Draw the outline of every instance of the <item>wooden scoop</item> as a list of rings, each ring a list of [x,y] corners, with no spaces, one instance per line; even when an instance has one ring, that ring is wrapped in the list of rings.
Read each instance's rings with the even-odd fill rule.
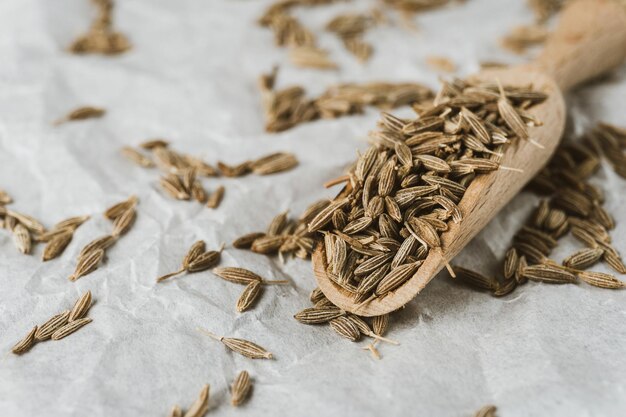
[[[463,249],[474,237],[522,188],[548,161],[559,143],[565,127],[566,111],[562,93],[579,84],[605,73],[619,65],[626,55],[626,8],[613,0],[581,0],[570,3],[562,13],[556,30],[548,41],[543,52],[534,63],[514,68],[484,71],[474,77],[478,79],[491,82],[498,80],[504,85],[532,86],[550,96],[545,102],[531,108],[530,112],[543,122],[542,126],[529,128],[530,137],[542,145],[543,149],[527,141],[520,141],[507,149],[501,165],[523,169],[523,173],[506,170],[498,170],[479,176],[471,183],[459,204],[463,219],[459,224],[451,223],[448,230],[441,235],[442,248],[431,249],[424,262],[413,277],[392,293],[360,306],[355,304],[351,295],[331,281],[326,274],[326,262],[323,245],[319,245],[313,256],[314,270],[319,287],[330,301],[342,309],[364,316],[375,316],[391,312],[401,307],[414,298],[439,271]]]

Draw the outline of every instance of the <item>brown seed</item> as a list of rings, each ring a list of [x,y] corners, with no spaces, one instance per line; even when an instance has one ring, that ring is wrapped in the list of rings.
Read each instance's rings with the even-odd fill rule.
[[[23,254],[30,254],[32,246],[30,232],[22,223],[18,223],[13,229],[13,237],[14,243],[18,250]]]
[[[64,231],[67,229],[74,230],[80,226],[85,222],[91,218],[88,214],[84,216],[78,216],[69,218],[59,222],[53,226],[53,230],[60,230]]]
[[[136,217],[136,213],[134,208],[129,208],[122,214],[114,220],[112,235],[114,237],[118,237],[127,232],[133,224]]]
[[[209,199],[208,197],[206,206],[209,208],[213,208],[213,209],[217,208],[220,204],[222,200],[225,190],[224,186],[219,186],[214,192],[210,194]]]
[[[196,400],[184,415],[184,417],[203,417],[208,410],[209,404],[209,394],[210,388],[209,384],[205,384],[200,392],[199,396]]]
[[[75,270],[73,274],[68,278],[73,282],[81,277],[90,273],[97,269],[98,265],[104,256],[104,251],[101,249],[95,249],[82,256],[80,256]]]
[[[372,323],[373,332],[377,335],[380,336],[384,336],[387,330],[389,323],[389,314],[383,314],[385,315],[376,316],[373,318]]]
[[[114,244],[117,239],[113,236],[103,236],[92,241],[84,247],[79,254],[78,259],[82,258],[91,252],[100,249],[105,250]]]
[[[260,295],[262,290],[262,285],[260,281],[255,281],[248,284],[245,288],[238,300],[236,306],[237,311],[241,312],[245,311],[251,307]]]
[[[453,266],[453,269],[456,274],[458,278],[471,285],[478,288],[492,291],[496,290],[497,286],[497,281],[492,278],[486,277],[474,271],[464,268],[456,266]]]
[[[163,147],[164,148],[169,146],[169,142],[163,139],[152,139],[143,142],[139,144],[139,147],[144,148],[142,149],[150,150]]]
[[[35,334],[35,340],[40,341],[48,340],[52,335],[57,330],[67,324],[71,311],[67,310],[63,312],[53,316],[43,324],[39,326],[38,330]]]
[[[515,248],[510,248],[507,252],[505,256],[504,269],[504,276],[506,279],[510,279],[514,276],[517,269],[518,268],[519,258],[518,254]]]
[[[35,343],[35,335],[38,329],[36,325],[26,336],[12,347],[12,353],[19,355],[24,353],[29,350]]]
[[[45,231],[45,227],[37,220],[31,216],[16,212],[7,208],[5,214],[15,219],[17,222],[21,224],[29,230],[36,233],[43,234]]]
[[[125,213],[128,209],[132,208],[136,205],[138,201],[137,197],[133,195],[126,200],[116,204],[108,208],[104,213],[105,217],[110,220],[114,220],[118,217]]]
[[[576,276],[571,273],[556,266],[548,265],[534,265],[525,267],[522,272],[522,276],[527,279],[549,283],[561,284],[568,283],[575,283],[577,280]]]
[[[253,272],[243,268],[233,267],[220,267],[212,270],[213,273],[226,280],[235,283],[244,285],[248,285],[256,282],[260,283],[264,280],[260,276]]]
[[[577,252],[573,254],[568,257],[563,261],[563,265],[575,269],[586,269],[598,262],[602,257],[604,253],[604,249],[596,248],[594,249],[584,249]]]
[[[429,223],[420,218],[413,218],[406,222],[405,225],[410,233],[419,241],[425,246],[430,247],[428,248],[440,247],[441,245],[440,239],[438,234],[434,227]]]
[[[175,405],[170,412],[169,416],[167,417],[183,417],[182,409],[177,405]]]
[[[269,236],[273,236],[280,235],[283,231],[287,225],[288,221],[288,216],[289,210],[281,213],[274,217],[270,224],[266,233]]]
[[[96,107],[88,106],[83,106],[85,107],[80,107],[72,111],[65,116],[57,120],[52,124],[58,125],[68,121],[72,121],[83,120],[91,118],[98,118],[103,116],[106,112],[104,109]]]
[[[286,171],[292,169],[298,165],[298,161],[295,155],[283,152],[279,153],[273,154],[255,161],[251,165],[252,171],[258,175],[268,175]]]
[[[68,321],[72,321],[83,318],[86,315],[90,308],[92,303],[92,296],[90,291],[85,292],[75,303],[72,309],[69,314]]]
[[[91,318],[82,318],[73,321],[60,328],[52,334],[51,339],[54,340],[59,340],[75,332],[79,329],[93,321]]]
[[[344,316],[340,316],[331,320],[330,323],[331,328],[337,333],[343,337],[348,339],[354,342],[360,338],[360,331],[356,325],[348,317]]]
[[[285,240],[285,236],[265,236],[257,239],[252,243],[251,250],[254,252],[265,254],[269,254],[277,252]]]
[[[128,146],[126,146],[121,149],[121,154],[129,160],[140,166],[145,168],[149,168],[154,167],[154,162],[149,158],[133,148]]]
[[[227,338],[223,336],[218,336],[205,330],[199,329],[204,333],[208,335],[212,338],[221,342],[231,350],[249,358],[256,359],[272,359],[273,355],[262,347],[252,342],[243,339],[231,338]]]
[[[346,313],[337,307],[333,306],[327,306],[329,307],[317,308],[319,307],[308,308],[301,311],[294,316],[295,319],[301,323],[306,324],[319,324],[328,322],[333,319],[341,316]]]
[[[191,261],[186,269],[189,272],[196,272],[205,270],[210,268],[216,265],[220,261],[221,255],[221,249],[218,251],[209,251],[205,252],[198,256],[192,261]]]
[[[495,413],[497,409],[494,405],[485,405],[477,411],[474,415],[474,417],[496,417]]]
[[[422,262],[420,261],[403,265],[391,270],[378,284],[375,291],[376,296],[383,296],[399,287],[406,282],[409,278],[415,274]]]
[[[325,208],[318,213],[311,221],[308,226],[308,231],[311,232],[318,230],[327,224],[331,219],[333,214],[336,210],[340,209],[350,202],[348,198],[336,201],[334,201]]]
[[[251,233],[242,236],[236,239],[233,243],[233,247],[240,249],[250,249],[254,241],[260,238],[265,236],[265,233],[259,232]]]
[[[235,379],[231,387],[231,404],[234,406],[238,406],[245,402],[251,390],[252,386],[251,381],[249,375],[247,371],[241,371]]]
[[[166,191],[172,198],[180,200],[189,200],[191,196],[190,195],[185,188],[182,182],[178,176],[174,174],[170,174],[160,178],[160,184],[164,191]]]
[[[618,289],[626,287],[626,283],[618,279],[614,275],[599,272],[587,271],[582,271],[577,274],[580,279],[588,284],[598,287],[602,288],[611,289]]]

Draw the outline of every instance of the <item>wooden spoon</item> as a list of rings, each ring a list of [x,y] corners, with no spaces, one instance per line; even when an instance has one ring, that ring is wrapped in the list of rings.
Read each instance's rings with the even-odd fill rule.
[[[547,162],[556,148],[564,131],[566,116],[566,110],[562,93],[579,84],[605,73],[619,65],[626,55],[626,8],[613,0],[579,0],[572,3],[562,11],[558,27],[547,43],[542,53],[535,62],[519,67],[481,72],[474,79],[493,82],[498,80],[504,85],[532,86],[550,95],[546,101],[532,108],[530,112],[543,122],[542,126],[529,128],[530,137],[542,145],[543,149],[527,141],[521,141],[507,149],[501,165],[523,169],[523,173],[506,170],[499,170],[477,177],[468,188],[459,205],[463,218],[462,222],[449,224],[449,230],[441,235],[442,249],[431,249],[427,257],[415,275],[401,287],[387,295],[360,306],[355,304],[351,295],[331,281],[326,274],[326,261],[323,245],[319,245],[313,256],[313,267],[319,287],[330,301],[342,309],[364,316],[382,315],[398,309],[414,298],[439,271],[470,242],[475,235],[498,213]]]

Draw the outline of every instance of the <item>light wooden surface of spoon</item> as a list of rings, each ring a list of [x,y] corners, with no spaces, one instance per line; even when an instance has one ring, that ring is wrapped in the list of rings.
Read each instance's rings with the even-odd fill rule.
[[[459,205],[464,220],[457,224],[451,222],[448,230],[441,235],[442,248],[431,249],[426,259],[414,276],[392,293],[359,306],[354,303],[352,295],[331,281],[326,274],[326,260],[323,245],[319,245],[313,255],[313,268],[319,286],[328,299],[342,309],[364,316],[375,316],[395,311],[411,300],[469,243],[548,161],[559,143],[565,127],[566,111],[562,93],[579,84],[599,76],[616,67],[623,61],[626,54],[626,7],[613,0],[579,0],[572,3],[562,11],[557,27],[537,60],[531,64],[507,69],[485,71],[471,78],[491,82],[500,81],[503,85],[530,86],[549,95],[545,102],[531,108],[529,112],[542,122],[542,126],[529,128],[530,137],[543,146],[539,147],[528,141],[520,141],[509,146],[501,162],[502,166],[518,168],[524,171],[499,170],[477,177],[468,188]]]

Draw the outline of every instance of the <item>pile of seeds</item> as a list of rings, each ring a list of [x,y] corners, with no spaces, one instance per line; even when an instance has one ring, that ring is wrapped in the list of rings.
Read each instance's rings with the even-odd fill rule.
[[[300,86],[292,86],[278,90],[275,87],[278,68],[274,68],[271,73],[262,75],[259,80],[259,86],[262,96],[262,101],[265,117],[265,128],[267,132],[278,132],[286,130],[300,124],[323,118],[335,118],[362,113],[365,106],[375,106],[382,109],[389,109],[423,102],[432,98],[432,93],[430,89],[420,84],[412,83],[397,83],[371,82],[363,84],[346,83],[330,87],[318,98],[307,98],[305,89]]]
[[[333,69],[337,66],[332,62],[328,56],[328,52],[316,46],[317,41],[315,35],[302,25],[300,21],[290,13],[291,9],[296,6],[313,6],[332,3],[338,0],[279,0],[270,6],[259,20],[260,25],[271,29],[274,35],[274,41],[277,46],[286,47],[290,47],[290,59],[295,66],[323,69]]]
[[[43,324],[39,326],[35,326],[27,335],[12,348],[13,354],[22,354],[29,350],[36,343],[48,340],[59,340],[75,332],[92,321],[92,319],[85,317],[91,306],[92,302],[91,292],[89,290],[77,300],[71,310],[66,310],[52,317]]]
[[[584,282],[590,285],[610,289],[626,288],[626,284],[611,274],[587,270],[602,261],[617,273],[626,274],[626,267],[617,249],[612,246],[609,231],[615,227],[614,218],[603,208],[604,198],[602,190],[590,183],[589,179],[598,170],[602,154],[613,164],[617,173],[626,178],[626,151],[626,130],[605,123],[601,123],[579,141],[567,141],[558,148],[549,164],[531,181],[530,188],[545,197],[525,224],[514,236],[512,247],[506,253],[503,268],[503,275],[499,280],[459,267],[454,268],[459,278],[474,287],[490,291],[496,296],[507,295],[518,286],[530,280],[547,283],[560,284]],[[565,258],[561,265],[549,257],[558,244],[558,240],[570,234],[586,247]]]
[[[526,110],[546,99],[546,94],[519,87],[499,87],[494,84],[476,84],[459,80],[444,84],[433,104],[413,106],[419,118],[407,121],[383,112],[378,131],[371,135],[376,144],[366,150],[349,172],[349,181],[342,193],[312,219],[308,226],[309,232],[322,231],[329,279],[353,295],[355,302],[363,303],[377,297],[383,297],[397,289],[415,274],[430,250],[441,247],[440,234],[447,230],[449,221],[460,222],[463,217],[457,205],[476,175],[510,167],[500,167],[499,161],[508,143],[517,140],[530,140],[526,126],[538,124]]]
[[[161,139],[146,141],[138,147],[151,152],[151,157],[137,149],[127,146],[121,149],[121,154],[131,161],[144,168],[152,168],[156,166],[165,173],[160,179],[161,188],[171,197],[178,200],[188,200],[193,199],[205,205],[209,208],[217,208],[222,200],[225,190],[224,186],[219,186],[208,195],[197,176],[212,177],[222,175],[229,177],[238,177],[253,173],[259,175],[269,175],[290,170],[298,166],[298,161],[294,154],[282,152],[273,153],[255,160],[249,160],[237,165],[229,165],[220,161],[217,169],[198,158],[177,152],[171,149],[168,142]]]
[[[77,54],[97,53],[109,55],[120,54],[130,49],[131,45],[126,36],[119,32],[116,32],[113,27],[113,16],[112,14],[114,5],[113,0],[92,0],[98,9],[98,14],[93,21],[89,30],[86,34],[79,37],[69,47],[70,52]]]
[[[138,201],[134,195],[128,199],[112,206],[105,211],[104,216],[113,222],[113,229],[110,235],[106,235],[98,238],[87,244],[81,251],[77,259],[77,264],[74,272],[68,279],[74,281],[96,270],[105,256],[106,250],[116,243],[118,239],[130,229],[135,221],[136,215],[135,207]]]
[[[76,121],[89,119],[94,118],[99,118],[105,115],[106,110],[102,108],[90,106],[84,106],[76,109],[70,112],[62,118],[58,119],[52,123],[56,126],[70,121]]]
[[[5,207],[5,204],[10,204],[12,201],[11,197],[5,192],[0,189],[0,227],[4,227],[12,233],[15,246],[22,254],[31,254],[33,243],[40,242],[46,243],[42,257],[43,262],[59,257],[71,241],[74,233],[77,228],[90,218],[87,216],[79,216],[66,219],[56,224],[50,230],[46,230],[42,223],[30,216],[12,210]]]
[[[329,205],[329,201],[323,200],[312,204],[298,219],[290,219],[288,211],[278,214],[270,223],[266,232],[255,232],[249,233],[238,238],[232,243],[235,248],[240,249],[248,249],[261,254],[271,255],[278,254],[282,257],[286,255],[294,255],[302,259],[307,259],[313,252],[315,244],[315,240],[312,233],[308,232],[307,225],[315,216]]]

